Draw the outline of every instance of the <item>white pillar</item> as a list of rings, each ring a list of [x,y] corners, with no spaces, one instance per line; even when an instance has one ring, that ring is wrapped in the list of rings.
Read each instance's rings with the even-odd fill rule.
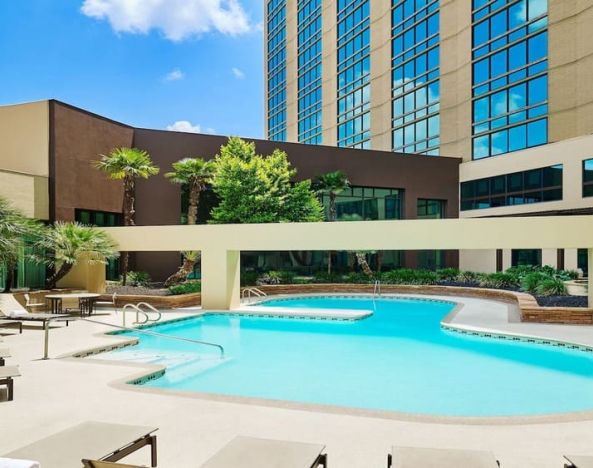
[[[593,267],[593,249],[587,249],[588,271],[589,269],[587,287],[589,288],[588,292],[589,300],[589,307],[593,307],[593,272],[590,267]]]
[[[550,266],[554,268],[557,268],[557,250],[559,249],[542,249],[542,266],[546,266],[546,265]]]
[[[240,306],[240,251],[230,251],[222,249],[209,248],[202,251],[201,262],[202,283],[201,294],[202,309],[207,310],[231,310]]]

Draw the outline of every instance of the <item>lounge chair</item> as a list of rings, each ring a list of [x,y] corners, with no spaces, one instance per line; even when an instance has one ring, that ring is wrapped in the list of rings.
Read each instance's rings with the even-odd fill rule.
[[[0,348],[0,367],[3,366],[5,366],[5,358],[11,357],[10,350],[7,348]]]
[[[0,327],[9,327],[14,326],[19,329],[19,333],[22,334],[23,330],[22,323],[21,321],[13,320],[7,319],[9,318],[4,318],[0,310]]]
[[[34,309],[40,307],[46,308],[46,304],[44,303],[35,303],[31,301],[31,298],[29,294],[24,294],[25,302],[26,300],[25,307],[26,309],[30,311],[32,309]]]
[[[151,466],[156,468],[157,460],[157,452],[156,435],[153,434],[158,428],[88,421],[57,433],[26,446],[3,455],[5,458],[34,460],[40,463],[41,468],[67,468],[81,466],[83,460],[94,460],[115,462],[147,445],[151,446]]]
[[[8,396],[7,400],[12,402],[14,395],[14,385],[13,378],[21,375],[17,366],[2,366],[0,369],[0,385],[5,385],[8,390]]]
[[[37,322],[41,322],[45,329],[46,322],[53,321],[65,322],[67,327],[71,318],[68,314],[33,313],[30,313],[23,309],[21,310],[16,310],[8,314],[7,314],[0,310],[0,324],[7,321],[14,322],[21,322],[26,321]],[[22,324],[21,326],[21,333],[22,331]]]
[[[392,447],[392,453],[388,455],[388,468],[493,468],[499,468],[499,463],[491,452],[483,451],[423,448],[401,447]]]
[[[142,467],[135,465],[122,464],[110,462],[102,461],[82,460],[83,466],[86,468],[142,468]]]
[[[231,467],[252,468],[260,468],[264,466],[272,468],[311,468],[322,467],[327,468],[327,455],[323,453],[326,446],[315,444],[244,437],[240,436],[235,438],[204,464],[201,468],[227,468]]]
[[[565,457],[568,463],[564,465],[567,468],[593,468],[593,456],[577,456],[567,455]]]

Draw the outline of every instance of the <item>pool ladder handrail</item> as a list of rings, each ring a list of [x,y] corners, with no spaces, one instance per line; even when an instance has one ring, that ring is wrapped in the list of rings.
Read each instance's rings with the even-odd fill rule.
[[[241,294],[241,298],[243,299],[247,298],[248,300],[252,300],[252,296],[256,298],[267,297],[266,293],[260,289],[255,287],[247,287],[242,289]]]
[[[105,326],[116,328],[122,330],[140,333],[141,334],[179,341],[192,343],[197,345],[201,345],[215,347],[220,351],[220,355],[221,359],[225,357],[225,350],[223,346],[219,344],[210,342],[179,337],[155,332],[146,330],[141,328],[135,328],[127,327],[109,323],[87,318],[83,318],[79,320],[81,320]]]
[[[373,293],[373,299],[377,296],[379,296],[380,297],[382,293],[381,288],[381,281],[379,280],[375,280],[374,284]]]
[[[136,304],[130,303],[123,306],[122,311],[123,326],[126,327],[126,314],[129,310],[127,309],[133,309],[136,313],[136,320],[133,324],[145,324],[151,322],[157,322],[161,319],[162,315],[160,311],[151,305],[145,302],[140,302]],[[143,307],[148,308],[153,312],[157,313],[157,317],[151,319],[147,312],[141,309]],[[138,319],[141,314],[145,318],[142,322]]]

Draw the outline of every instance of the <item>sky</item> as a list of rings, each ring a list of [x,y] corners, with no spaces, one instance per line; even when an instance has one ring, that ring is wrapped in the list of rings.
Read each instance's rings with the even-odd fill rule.
[[[262,0],[0,0],[0,105],[53,98],[130,125],[141,127],[256,137],[263,137],[264,127]]]

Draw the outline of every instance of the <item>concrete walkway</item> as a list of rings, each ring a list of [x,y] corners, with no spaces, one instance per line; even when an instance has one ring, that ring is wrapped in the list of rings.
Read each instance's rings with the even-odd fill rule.
[[[504,467],[561,468],[563,453],[593,454],[593,420],[519,424],[500,423],[466,424],[439,422],[432,423],[363,416],[353,414],[302,410],[204,399],[188,396],[121,389],[109,384],[138,372],[138,367],[130,364],[103,362],[86,359],[55,358],[64,354],[117,341],[115,337],[97,336],[109,327],[83,322],[74,322],[67,328],[59,325],[51,331],[50,360],[41,361],[43,333],[33,325],[25,330],[23,335],[7,336],[11,332],[1,329],[3,347],[10,347],[13,356],[7,364],[19,364],[23,375],[16,381],[14,402],[0,402],[0,454],[4,453],[86,420],[159,426],[159,468],[196,468],[235,436],[242,435],[293,440],[326,444],[331,468],[377,468],[386,466],[386,455],[392,445],[479,449],[494,451]],[[462,308],[455,321],[478,326],[494,326],[529,333],[536,329],[545,333],[560,333],[587,339],[593,334],[591,328],[543,326],[510,322],[507,304],[481,302]],[[125,461],[149,464],[147,451],[132,455]],[[122,319],[111,314],[99,319],[119,324]],[[166,313],[165,319],[183,316],[183,312]]]

